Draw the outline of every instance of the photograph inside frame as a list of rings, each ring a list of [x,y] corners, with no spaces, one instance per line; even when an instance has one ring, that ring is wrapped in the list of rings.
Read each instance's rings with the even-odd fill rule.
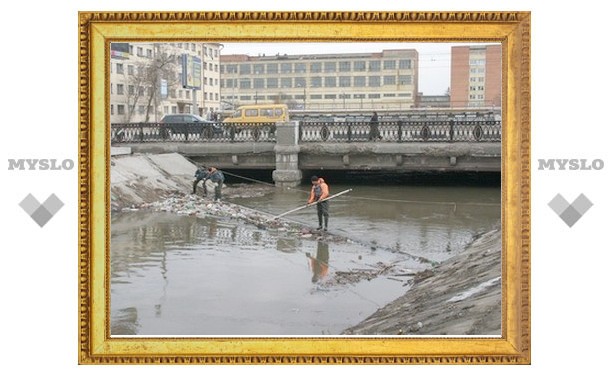
[[[110,336],[198,337],[339,336],[416,337],[457,336],[502,337],[502,44],[494,42],[428,43],[171,42],[126,41],[110,43],[108,110],[110,125]]]

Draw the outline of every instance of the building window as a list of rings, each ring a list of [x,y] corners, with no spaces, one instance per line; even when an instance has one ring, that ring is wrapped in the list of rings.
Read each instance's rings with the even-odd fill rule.
[[[219,99],[219,94],[217,93],[215,93],[215,100],[218,101]]]
[[[177,106],[172,106],[172,114],[177,114]]]
[[[191,43],[191,50],[194,51],[196,50],[196,46],[195,43]]]
[[[380,85],[380,76],[369,76],[368,81],[368,86],[371,87],[379,87]]]
[[[266,80],[267,84],[267,88],[278,88],[278,79],[276,78],[267,78]]]
[[[355,99],[363,99],[365,98],[365,94],[354,94],[353,97]]]
[[[349,72],[351,69],[351,62],[349,61],[342,61],[338,63],[339,65],[339,72]]]
[[[339,79],[339,86],[342,87],[350,87],[351,83],[351,77],[349,76],[340,76]]]
[[[186,89],[185,95],[186,93],[186,98],[189,99],[191,98],[191,92],[187,90]]]
[[[353,86],[356,87],[365,87],[366,83],[366,77],[364,76],[355,76],[353,79]]]
[[[294,80],[295,87],[300,88],[305,88],[306,86],[306,78],[304,77],[296,77]]]
[[[254,74],[259,75],[264,74],[265,69],[265,65],[263,64],[254,64],[253,67]]]
[[[310,72],[313,73],[320,73],[321,71],[321,63],[319,62],[315,62],[317,63],[311,63],[310,66]]]
[[[398,97],[412,97],[412,93],[400,93],[399,92]]]
[[[168,106],[164,106],[164,114],[168,114],[169,110],[169,107]]]
[[[249,101],[251,100],[251,96],[246,96],[246,95],[244,96],[240,96],[239,100],[240,99],[242,101]],[[249,112],[249,110],[246,111]]]
[[[285,74],[290,73],[291,73],[292,69],[292,63],[281,63],[281,73]]]
[[[114,115],[114,105],[111,104],[110,107],[110,111],[111,115]]]
[[[326,99],[336,99],[336,95],[334,94],[327,94],[323,97]]]
[[[380,94],[368,94],[368,98],[373,99],[378,99],[380,98]]]
[[[137,56],[141,57],[144,56],[144,52],[142,51],[144,51],[142,47],[137,47]]]
[[[369,64],[369,71],[374,72],[380,71],[381,70],[381,66],[380,61],[370,61]]]
[[[388,70],[392,70],[396,69],[396,61],[394,60],[387,60],[383,61],[383,69]]]
[[[138,112],[140,115],[144,115],[145,111],[145,106],[143,105],[139,105],[138,108]]]
[[[111,95],[114,94],[114,85],[112,82],[110,86],[110,91]]]
[[[411,69],[411,60],[409,59],[400,59],[399,62],[399,68],[402,69]]]
[[[240,89],[250,89],[251,87],[251,80],[249,79],[240,79]]]
[[[387,93],[383,94],[383,97],[396,97],[396,94],[394,93]]]
[[[132,65],[128,65],[128,75],[134,75],[134,66]]]
[[[292,78],[281,78],[281,88],[291,88],[292,86]]]
[[[410,75],[400,75],[399,78],[399,85],[411,85],[412,83],[412,76]]]
[[[278,74],[278,64],[276,63],[268,63],[266,66],[267,70],[267,74]]]
[[[306,71],[306,64],[304,63],[295,63],[294,66],[294,72],[297,73],[305,73]]]
[[[311,77],[311,82],[310,86],[314,88],[321,87],[322,85],[322,78],[320,77]]]
[[[315,100],[317,100],[322,99],[322,95],[318,94],[312,94],[314,95],[310,95],[310,99]]]
[[[331,73],[336,72],[336,62],[325,62],[324,65],[324,71],[327,73]]]
[[[129,95],[133,95],[135,94],[135,90],[133,85],[128,85],[128,93]]]
[[[213,78],[209,78],[209,85],[212,86],[213,86]]]
[[[325,77],[325,87],[336,87],[336,78],[335,76],[333,77]]]
[[[182,99],[183,97],[183,90],[179,90],[178,93],[178,98]]]
[[[123,95],[124,93],[124,85],[122,84],[117,84],[117,94],[119,95]]]
[[[147,56],[148,58],[152,58],[152,51],[151,49],[147,49]]]
[[[237,65],[235,64],[229,64],[225,67],[227,68],[227,73],[230,74],[236,74],[237,72]]]
[[[354,61],[353,64],[353,70],[355,71],[362,72],[366,70],[366,62],[364,61]]]
[[[116,66],[116,71],[118,74],[122,74],[124,73],[124,69],[123,64],[117,63]]]
[[[383,80],[383,84],[386,85],[395,85],[396,83],[396,76],[384,76]]]
[[[262,78],[257,78],[253,79],[253,87],[256,89],[261,89],[265,87],[265,80]]]
[[[221,65],[220,69],[220,73],[223,75],[225,72],[225,66]]]
[[[124,115],[125,113],[125,106],[123,105],[117,105],[117,113],[120,115]]]
[[[130,55],[134,55],[134,46],[130,44],[129,47],[129,53]]]

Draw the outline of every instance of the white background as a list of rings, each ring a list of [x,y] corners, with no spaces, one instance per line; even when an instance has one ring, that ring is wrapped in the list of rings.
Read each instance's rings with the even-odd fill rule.
[[[0,316],[3,376],[9,370],[20,376],[58,374],[62,376],[119,377],[146,374],[151,377],[179,374],[197,376],[235,373],[252,375],[321,374],[392,375],[405,374],[450,375],[476,377],[507,376],[540,377],[544,374],[585,375],[599,371],[608,371],[608,343],[611,337],[609,305],[610,291],[610,230],[605,225],[610,209],[610,192],[606,183],[612,163],[609,150],[611,79],[608,52],[611,19],[602,2],[590,0],[572,3],[551,2],[535,5],[533,1],[350,1],[311,0],[303,5],[267,0],[255,2],[149,1],[119,0],[55,2],[37,2],[21,0],[3,6],[1,65],[2,101],[0,149],[5,168],[0,169],[2,190],[2,252],[0,280]],[[517,10],[532,11],[532,182],[531,186],[532,236],[532,366],[343,366],[339,367],[303,366],[263,367],[241,366],[78,366],[78,293],[77,260],[78,184],[77,171],[8,171],[8,159],[27,158],[73,159],[78,165],[77,127],[78,123],[78,28],[77,11],[150,10],[246,10],[258,10]],[[568,228],[546,204],[559,192],[571,200],[583,192],[595,204],[573,228]],[[29,193],[42,201],[54,192],[66,203],[44,229],[35,224],[17,204]],[[603,159],[606,165],[602,171],[536,171],[539,158],[570,158]]]

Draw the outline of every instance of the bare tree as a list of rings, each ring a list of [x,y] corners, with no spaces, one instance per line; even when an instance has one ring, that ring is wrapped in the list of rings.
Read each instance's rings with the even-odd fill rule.
[[[146,104],[145,122],[149,122],[151,116],[150,112],[153,103],[160,99],[160,91],[161,79],[166,80],[169,89],[174,88],[179,84],[181,78],[177,75],[178,67],[178,59],[176,54],[170,54],[167,49],[160,44],[154,44],[154,55],[152,59],[140,62],[136,65],[134,74],[130,76],[129,82],[135,89],[132,94],[128,92],[128,104],[127,121],[129,123],[134,114],[137,106],[141,100]]]

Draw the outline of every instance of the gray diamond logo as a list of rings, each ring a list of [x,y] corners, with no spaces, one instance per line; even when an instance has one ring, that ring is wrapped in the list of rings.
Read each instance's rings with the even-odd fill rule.
[[[561,194],[557,194],[548,204],[551,209],[571,228],[594,204],[582,193],[570,204]]]
[[[22,209],[42,228],[63,206],[63,202],[54,194],[51,194],[42,204],[31,194],[28,194],[19,204]]]

